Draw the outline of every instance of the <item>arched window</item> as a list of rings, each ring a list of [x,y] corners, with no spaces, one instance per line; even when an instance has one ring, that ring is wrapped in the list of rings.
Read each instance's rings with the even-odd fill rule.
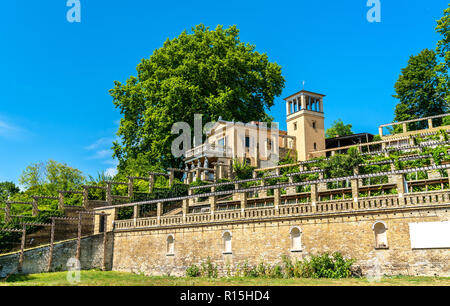
[[[230,232],[229,231],[225,231],[222,236],[223,240],[224,251],[222,252],[225,254],[231,254],[232,252],[232,236]]]
[[[297,252],[302,251],[301,235],[301,231],[299,227],[293,227],[290,232],[291,240],[291,251],[293,252]]]
[[[173,235],[169,235],[167,238],[167,255],[174,255],[174,237]]]
[[[375,235],[375,248],[378,249],[384,249],[388,248],[387,235],[387,227],[385,223],[383,222],[376,222],[372,227],[373,230]]]

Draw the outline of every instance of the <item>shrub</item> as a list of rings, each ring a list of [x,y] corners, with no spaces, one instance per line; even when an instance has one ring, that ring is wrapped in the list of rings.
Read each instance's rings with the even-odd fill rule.
[[[187,268],[186,272],[186,276],[191,277],[199,277],[200,275],[200,271],[199,267],[194,264]]]

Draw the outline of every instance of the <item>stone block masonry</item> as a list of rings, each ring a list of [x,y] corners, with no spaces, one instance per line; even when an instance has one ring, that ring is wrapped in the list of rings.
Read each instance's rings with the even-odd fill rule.
[[[81,252],[80,261],[82,270],[87,270],[97,268],[101,269],[103,261],[103,234],[85,237],[81,239]],[[25,251],[22,270],[22,274],[31,274],[48,272],[48,258],[50,250],[50,245],[30,249]],[[52,271],[68,271],[67,263],[70,258],[76,258],[77,239],[62,241],[64,242],[55,243],[53,252]],[[16,252],[0,256],[0,278],[4,278],[13,273],[17,273],[20,253]],[[107,269],[111,269],[112,258],[111,258],[113,244],[112,233],[108,233],[106,265]]]
[[[156,275],[165,275],[184,276],[187,268],[193,264],[200,264],[210,257],[212,261],[220,267],[220,272],[226,274],[227,269],[236,270],[237,266],[247,261],[249,265],[256,266],[262,261],[267,264],[281,263],[281,256],[285,255],[295,259],[301,259],[313,254],[340,252],[346,257],[357,259],[355,266],[359,266],[365,275],[370,275],[374,270],[383,275],[397,275],[450,276],[450,249],[429,249],[417,250],[411,249],[408,223],[445,221],[450,220],[450,213],[447,207],[442,208],[415,209],[384,212],[380,211],[349,215],[331,214],[327,216],[322,216],[253,222],[234,222],[211,225],[191,225],[114,232],[113,270]],[[374,226],[378,221],[386,225],[387,246],[377,247]],[[291,232],[295,226],[301,231],[301,247],[293,247]],[[227,230],[231,233],[231,252],[225,252],[225,244],[223,236]],[[173,237],[173,253],[168,251],[169,236]]]

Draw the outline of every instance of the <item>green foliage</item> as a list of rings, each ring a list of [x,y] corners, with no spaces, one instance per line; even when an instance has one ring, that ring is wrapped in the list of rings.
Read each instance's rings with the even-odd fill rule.
[[[186,271],[186,276],[191,277],[197,277],[201,276],[200,270],[198,266],[194,265],[192,265],[188,267]]]
[[[236,266],[235,276],[241,277],[262,278],[272,278],[276,279],[287,278],[347,278],[351,276],[351,267],[356,260],[350,259],[344,259],[341,253],[336,252],[331,256],[327,253],[320,255],[313,255],[308,259],[292,261],[288,256],[282,256],[281,260],[281,264],[267,265],[262,261],[256,266],[250,266],[246,260]],[[190,277],[199,277],[218,278],[218,267],[212,263],[210,257],[202,264],[200,269],[197,265],[191,265],[186,271],[186,275]],[[227,264],[227,276],[231,276],[230,268]]]
[[[241,42],[239,36],[239,30],[234,26],[225,29],[220,25],[213,31],[203,25],[198,25],[189,33],[185,31],[175,38],[166,41],[162,47],[154,51],[149,59],[144,59],[137,65],[137,76],[132,76],[124,83],[116,81],[114,88],[110,91],[114,104],[124,115],[120,122],[118,133],[122,141],[114,143],[114,155],[119,161],[119,172],[123,172],[130,164],[139,165],[142,160],[141,170],[148,172],[151,165],[159,165],[165,167],[182,167],[182,158],[175,159],[171,153],[171,144],[177,135],[171,135],[171,128],[175,122],[186,122],[192,127],[195,113],[202,114],[204,122],[216,121],[221,115],[224,120],[234,120],[244,122],[270,120],[264,111],[273,106],[275,97],[281,94],[285,81],[281,74],[281,68],[278,64],[269,62],[267,55],[257,52],[255,46]]]
[[[10,182],[1,182],[0,185],[0,203],[2,203],[6,201],[12,196],[20,192],[20,190],[14,183]]]
[[[243,162],[239,161],[239,159],[235,159],[234,161],[233,159],[233,170],[236,176],[236,179],[240,180],[251,179],[253,176],[253,170],[256,169],[245,162]]]
[[[38,163],[29,165],[22,173],[19,179],[19,183],[25,187],[29,191],[35,194],[46,195],[56,195],[58,190],[72,190],[79,189],[86,181],[80,170],[70,167],[66,164],[57,162],[53,160],[50,160],[45,163]]]
[[[346,154],[337,154],[329,158],[329,160],[323,160],[321,163],[321,168],[324,169],[326,178],[333,178],[340,177],[349,176],[353,175],[354,168],[364,161],[359,151],[355,148],[350,148]]]
[[[334,121],[333,125],[328,129],[326,131],[325,136],[328,140],[328,138],[332,138],[340,136],[347,136],[352,135],[354,134],[352,130],[352,125],[350,124],[345,125],[341,119],[337,119],[339,120]]]

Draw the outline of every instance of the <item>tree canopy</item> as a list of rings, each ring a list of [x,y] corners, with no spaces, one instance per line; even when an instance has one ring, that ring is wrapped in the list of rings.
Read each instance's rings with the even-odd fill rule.
[[[396,95],[393,96],[400,100],[395,109],[395,115],[394,122],[407,120],[442,114],[449,111],[449,87],[450,47],[450,4],[441,19],[437,21],[436,32],[441,35],[441,39],[437,42],[436,51],[428,49],[422,50],[419,54],[411,56],[406,67],[402,69],[401,73],[395,85]],[[414,128],[425,128],[426,122],[416,123]],[[449,118],[443,118],[444,124],[449,122]]]
[[[31,164],[23,171],[19,179],[19,183],[25,187],[29,191],[36,194],[46,195],[48,194],[55,195],[60,190],[74,190],[79,188],[86,182],[85,178],[80,170],[70,167],[66,164],[52,160],[48,160],[50,161]]]
[[[439,67],[437,56],[433,50],[425,49],[417,55],[410,57],[407,67],[402,69],[402,73],[395,85],[396,95],[393,96],[400,100],[395,109],[395,121],[402,121],[430,116],[445,113],[448,107],[447,103],[445,100],[446,94],[440,85],[440,79],[438,75]],[[425,128],[426,122],[420,122],[416,128]]]
[[[3,202],[7,201],[11,196],[20,192],[20,189],[12,182],[0,182],[0,203]]]
[[[351,124],[347,124],[347,125],[343,123],[342,119],[337,119],[339,120],[335,120],[333,124],[330,128],[326,130],[325,136],[328,140],[328,138],[332,138],[340,136],[347,136],[355,134],[352,130],[352,126]]]
[[[172,140],[177,136],[171,134],[171,126],[177,122],[186,122],[193,128],[194,114],[203,114],[203,123],[217,120],[220,116],[225,120],[232,120],[246,122],[257,120],[264,121],[268,119],[266,112],[274,103],[274,98],[280,95],[285,82],[278,64],[270,62],[267,55],[257,51],[254,45],[240,42],[239,31],[235,25],[225,29],[220,25],[213,31],[203,25],[198,25],[189,33],[185,31],[175,38],[167,41],[147,59],[143,59],[137,66],[137,76],[131,76],[124,84],[115,80],[115,87],[110,91],[114,104],[123,114],[117,134],[122,140],[113,144],[114,155],[119,161],[118,172],[125,171],[129,166],[143,172],[148,171],[152,164],[164,167],[181,167],[181,160],[173,157],[170,152]],[[129,164],[145,161],[144,166],[137,167]]]

